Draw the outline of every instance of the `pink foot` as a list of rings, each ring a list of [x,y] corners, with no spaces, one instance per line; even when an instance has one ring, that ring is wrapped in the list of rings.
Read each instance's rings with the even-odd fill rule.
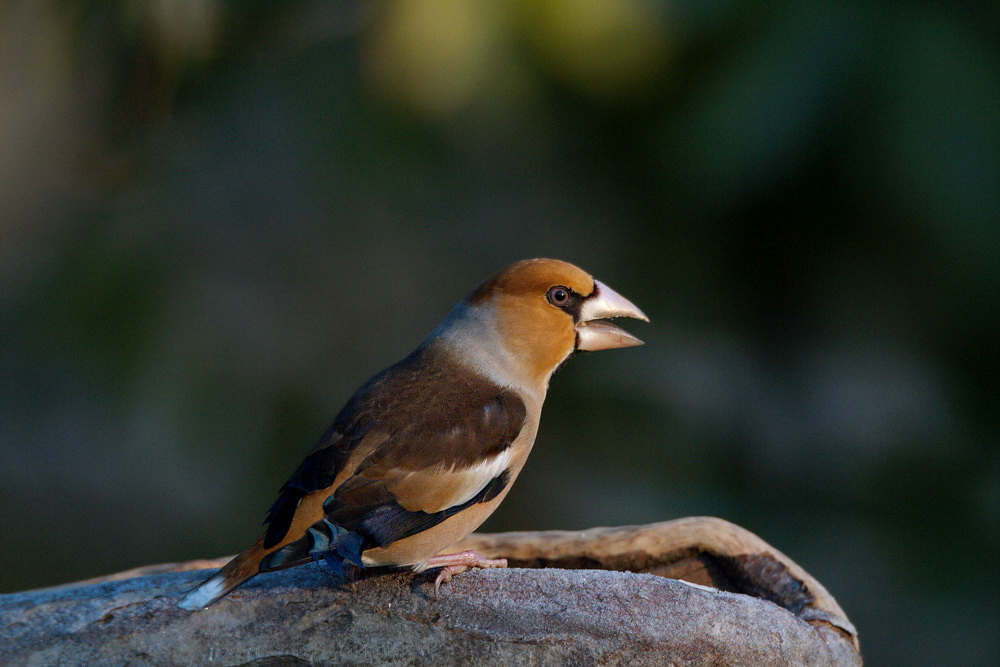
[[[450,582],[454,575],[472,568],[486,569],[491,568],[507,568],[507,559],[488,559],[474,551],[465,551],[458,553],[439,555],[433,557],[427,561],[422,569],[429,569],[439,567],[443,568],[434,582],[434,598],[438,600],[440,584]]]

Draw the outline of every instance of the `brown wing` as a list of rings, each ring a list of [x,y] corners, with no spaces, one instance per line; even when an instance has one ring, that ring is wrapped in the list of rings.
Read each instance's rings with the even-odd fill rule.
[[[525,405],[516,394],[481,378],[440,350],[424,347],[369,381],[346,405],[322,439],[286,483],[268,516],[264,547],[273,546],[284,540],[302,496],[329,488],[330,493],[323,505],[330,531],[344,530],[359,534],[368,545],[383,545],[432,526],[473,503],[494,497],[507,484],[508,449],[525,423]],[[293,543],[279,550],[297,558],[326,545],[307,533],[311,545]],[[344,473],[349,461],[356,467],[337,488],[331,488],[336,478]]]

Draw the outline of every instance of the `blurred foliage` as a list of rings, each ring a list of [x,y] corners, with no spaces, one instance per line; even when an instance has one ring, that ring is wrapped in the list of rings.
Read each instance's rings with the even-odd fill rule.
[[[155,562],[233,553],[253,539],[274,492],[357,384],[413,347],[469,289],[499,267],[527,256],[555,256],[578,263],[643,306],[653,324],[632,327],[646,347],[578,359],[555,378],[533,459],[487,530],[571,528],[716,514],[746,526],[792,556],[827,585],[859,627],[865,653],[875,665],[990,664],[1000,650],[994,565],[1000,544],[1000,412],[997,397],[1000,272],[1000,6],[996,2],[667,0],[292,1],[154,0],[123,2],[12,1],[0,5],[0,437],[0,590],[11,592]]]

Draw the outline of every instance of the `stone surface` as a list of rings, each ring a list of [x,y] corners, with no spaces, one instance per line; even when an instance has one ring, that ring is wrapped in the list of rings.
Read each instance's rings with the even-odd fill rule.
[[[654,575],[602,570],[521,569],[474,571],[457,576],[434,601],[430,575],[394,574],[364,579],[345,586],[332,586],[329,574],[319,566],[309,565],[257,577],[211,608],[193,613],[176,608],[177,599],[206,576],[204,571],[159,574],[69,588],[0,595],[0,665],[184,664],[253,665],[681,665],[860,665],[860,656],[833,628],[811,624],[782,607],[762,599],[695,586]]]

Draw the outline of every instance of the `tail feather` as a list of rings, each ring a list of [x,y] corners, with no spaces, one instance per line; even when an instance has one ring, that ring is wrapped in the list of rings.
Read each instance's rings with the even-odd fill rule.
[[[224,574],[219,572],[185,595],[178,604],[179,608],[190,610],[199,610],[207,607],[223,597],[242,582],[227,582]]]
[[[247,550],[240,554],[221,569],[198,586],[189,592],[179,601],[178,606],[184,609],[193,610],[203,609],[216,602],[235,588],[254,576],[259,572],[259,564],[266,552],[259,542]]]

